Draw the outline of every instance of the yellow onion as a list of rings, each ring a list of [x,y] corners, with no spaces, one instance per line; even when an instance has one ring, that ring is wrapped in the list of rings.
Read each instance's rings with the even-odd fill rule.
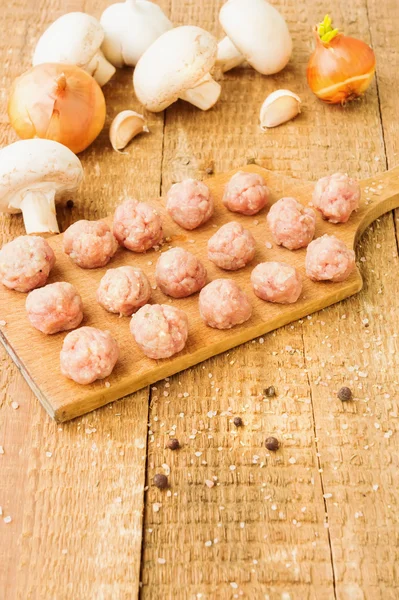
[[[80,68],[74,65],[51,63],[46,63],[35,66],[16,79],[12,87],[8,105],[8,112],[11,124],[19,136],[24,139],[28,139],[36,137],[53,140],[65,145],[75,153],[81,152],[91,144],[103,128],[106,114],[105,100],[101,88],[91,76]]]
[[[372,49],[363,41],[343,35],[337,29],[333,29],[330,17],[327,15],[322,23],[314,28],[314,33],[316,41],[316,47],[310,58],[307,69],[307,78],[310,88],[319,99],[331,104],[343,104],[362,95],[368,88],[373,78],[375,70],[375,55]]]

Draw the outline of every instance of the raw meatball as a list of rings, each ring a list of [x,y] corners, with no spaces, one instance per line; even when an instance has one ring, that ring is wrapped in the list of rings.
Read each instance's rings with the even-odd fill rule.
[[[174,221],[186,230],[193,230],[209,220],[214,211],[214,202],[209,189],[203,182],[192,179],[187,179],[179,183],[172,185],[167,195],[166,209]]]
[[[176,298],[181,298],[189,296],[199,291],[206,284],[207,273],[205,268],[201,262],[191,253],[181,248],[173,248],[161,254],[157,262],[155,275],[157,284],[161,291],[170,296]]]
[[[290,250],[294,250],[307,246],[314,236],[315,231],[316,219],[315,211],[310,208],[306,208],[300,204],[297,200],[291,197],[287,197],[281,199],[272,206],[268,214],[267,219],[272,234],[276,243]]]
[[[147,304],[138,311],[132,318],[130,325],[131,332],[135,338],[136,342],[147,357],[154,359],[158,359],[167,358],[179,352],[184,348],[188,335],[188,318],[184,311],[168,305],[149,305]]]
[[[334,236],[326,234],[310,243],[307,249],[305,265],[307,274],[310,279],[317,281],[329,280],[335,282],[339,282],[347,279],[353,270],[355,265],[355,253],[350,249],[340,240]]]
[[[199,310],[201,317],[208,326],[219,329],[229,329],[246,321],[251,317],[252,312],[252,308],[247,295],[232,279],[217,279],[206,285],[200,293],[199,300]]]
[[[343,223],[347,222],[352,212],[358,209],[361,195],[360,185],[356,180],[349,177],[348,175],[340,173],[335,174],[321,178],[316,184],[313,195],[313,204],[321,213],[323,218],[333,223]]]
[[[154,209],[146,203],[137,201],[132,199],[129,199],[117,207],[114,217],[113,228],[114,234],[120,244],[134,252],[144,252],[161,243],[163,236],[162,225],[160,217]]]
[[[65,376],[80,384],[85,385],[92,383],[98,379],[104,379],[110,375],[119,357],[119,346],[115,340],[108,331],[104,331],[91,327],[82,327],[71,332],[65,337],[60,355],[61,373]]]
[[[41,286],[45,285],[50,272],[56,261],[54,253],[47,241],[38,236],[21,236],[4,245],[0,251],[0,282],[8,288],[21,292],[27,292]]]
[[[251,281],[255,294],[263,300],[271,302],[287,304],[294,303],[297,301],[302,291],[302,280],[298,271],[293,267],[285,263],[275,262],[265,262],[257,265],[251,273]]]
[[[269,200],[270,192],[262,176],[258,174],[239,171],[234,175],[226,185],[223,200],[224,205],[231,211],[247,215],[253,215],[257,213],[266,206]]]
[[[66,282],[57,282],[30,292],[26,301],[26,309],[28,318],[33,327],[46,334],[54,334],[58,332],[74,329],[79,326],[83,318],[83,306],[81,298],[74,286]]]
[[[243,228],[241,224],[233,221],[222,226],[208,241],[208,258],[219,267],[226,270],[237,270],[243,267],[253,259],[255,254],[255,240],[250,231]]]
[[[108,225],[105,221],[96,221],[80,220],[71,225],[64,233],[63,242],[63,247],[64,251],[76,265],[85,269],[92,269],[105,266],[115,254],[118,248],[118,244]]]
[[[97,292],[97,300],[101,306],[111,313],[118,313],[122,316],[130,316],[139,308],[147,303],[151,295],[151,288],[147,277],[141,269],[130,266],[122,266],[117,268],[107,270],[100,282]]]

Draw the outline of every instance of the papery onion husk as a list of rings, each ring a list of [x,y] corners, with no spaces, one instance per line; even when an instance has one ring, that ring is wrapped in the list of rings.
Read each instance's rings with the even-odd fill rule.
[[[65,145],[75,153],[79,153],[88,147],[99,134],[104,125],[106,113],[105,99],[102,90],[95,80],[87,73],[77,66],[57,63],[45,63],[33,67],[15,80],[11,90],[8,106],[8,112],[11,124],[19,136],[24,139],[28,139],[36,137],[53,140]]]
[[[322,23],[314,28],[316,47],[310,58],[307,69],[307,80],[311,89],[319,99],[331,104],[343,104],[364,94],[372,81],[375,71],[375,54],[371,47],[363,41],[345,35],[332,28],[331,19],[327,16]]]

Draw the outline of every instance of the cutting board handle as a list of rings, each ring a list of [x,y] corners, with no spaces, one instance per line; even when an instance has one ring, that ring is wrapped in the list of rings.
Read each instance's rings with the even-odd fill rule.
[[[362,198],[361,207],[357,213],[353,216],[354,240],[355,244],[368,226],[385,213],[399,207],[399,166],[361,182],[362,188]]]

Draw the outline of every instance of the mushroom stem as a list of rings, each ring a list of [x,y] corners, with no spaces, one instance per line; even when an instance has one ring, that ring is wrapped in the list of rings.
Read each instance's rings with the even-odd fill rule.
[[[212,78],[210,74],[206,74],[193,88],[187,90],[179,96],[181,99],[190,103],[204,111],[209,109],[218,101],[221,91],[221,86]]]
[[[93,77],[96,81],[101,87],[105,85],[111,78],[114,74],[116,70],[114,66],[106,59],[100,48],[86,66],[86,69]]]
[[[244,62],[245,58],[242,54],[238,49],[227,36],[221,40],[218,45],[217,57],[216,62],[216,66],[220,68],[222,72],[226,72],[238,66]]]
[[[23,218],[27,234],[50,233],[59,233],[59,229],[57,221],[55,205],[55,190],[42,191],[40,190],[30,190],[25,195],[20,205],[23,214]]]

